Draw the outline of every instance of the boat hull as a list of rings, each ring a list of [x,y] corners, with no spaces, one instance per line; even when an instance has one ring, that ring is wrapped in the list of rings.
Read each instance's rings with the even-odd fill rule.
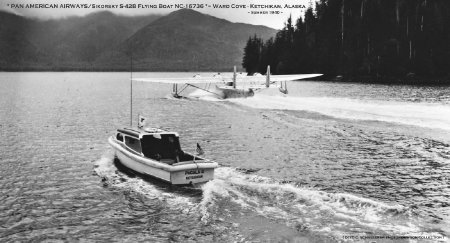
[[[115,154],[121,164],[128,168],[141,174],[153,177],[175,185],[196,184],[203,183],[208,181],[214,179],[214,169],[218,166],[217,163],[209,161],[191,162],[184,162],[172,165],[167,164],[158,161],[143,157],[126,149],[112,137],[109,140],[110,145],[114,148]]]

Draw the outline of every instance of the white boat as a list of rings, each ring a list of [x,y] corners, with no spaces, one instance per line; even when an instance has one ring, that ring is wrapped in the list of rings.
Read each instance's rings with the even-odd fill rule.
[[[193,185],[206,182],[214,178],[214,169],[218,167],[217,163],[184,151],[180,148],[179,135],[175,132],[170,132],[154,128],[143,128],[133,129],[126,128],[122,129],[118,129],[115,135],[109,138],[109,143],[114,149],[115,155],[121,163],[126,167],[144,175],[147,175],[167,182],[176,185],[192,184]]]

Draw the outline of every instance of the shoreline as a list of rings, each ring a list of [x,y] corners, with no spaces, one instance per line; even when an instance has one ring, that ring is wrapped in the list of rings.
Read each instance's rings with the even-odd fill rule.
[[[306,79],[294,81],[295,82],[310,81],[325,82],[348,83],[374,84],[397,85],[426,86],[450,86],[450,77],[441,77],[443,76],[429,77],[418,76],[410,77],[400,77],[386,76],[382,77],[370,76],[351,76],[347,77],[340,75],[324,75],[317,79]],[[128,68],[119,69],[80,69],[76,68],[70,69],[61,68],[49,69],[35,69],[31,68],[17,69],[0,69],[0,72],[8,72],[13,73],[26,72],[30,73],[35,72],[94,72],[98,73],[105,72],[116,72],[118,73],[129,72],[132,71]],[[157,72],[177,73],[188,72],[196,73],[194,72],[230,72],[230,68],[220,68],[216,69],[210,68],[201,68],[193,70],[189,69],[176,69],[172,70],[168,69],[150,69],[139,68],[131,70],[136,73]],[[246,72],[244,71],[238,69],[238,72]]]
[[[378,77],[374,76],[353,76],[349,77],[339,76],[325,75],[321,77],[330,82],[343,83],[349,83],[372,84],[397,85],[425,86],[450,86],[450,77],[444,77],[440,76],[432,77],[417,76],[413,77],[404,77],[382,76]],[[305,79],[305,81],[313,81],[309,79]],[[316,81],[321,81],[319,80],[313,80]]]

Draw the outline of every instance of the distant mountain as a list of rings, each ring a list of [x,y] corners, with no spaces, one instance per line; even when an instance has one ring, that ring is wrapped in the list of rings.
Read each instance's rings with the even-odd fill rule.
[[[234,65],[241,67],[243,49],[249,36],[257,35],[265,39],[275,35],[276,31],[264,26],[257,26],[248,24],[234,23],[208,15],[203,14],[189,9],[183,9],[174,12],[155,21],[141,29],[122,44],[119,49],[123,55],[119,57],[129,59],[130,50],[133,49],[133,60],[137,69],[161,70],[231,70]]]
[[[0,12],[0,70],[19,70],[23,69],[58,70],[130,70],[131,53],[135,70],[162,71],[210,70],[230,70],[234,64],[240,67],[242,60],[243,49],[249,36],[257,35],[265,40],[275,35],[276,30],[267,27],[231,22],[191,10],[183,9],[162,17],[158,16],[130,17],[118,16],[108,12],[98,12],[82,17],[75,17],[59,20],[40,21],[25,18],[7,13]]]
[[[91,66],[98,56],[112,46],[118,45],[138,30],[161,16],[155,15],[132,17],[114,15],[110,12],[103,11],[94,13],[83,17],[71,17],[63,19],[42,21],[34,19],[29,19],[9,13],[4,12],[0,12],[0,70],[82,70],[96,68]]]
[[[0,69],[7,67],[12,67],[29,66],[36,62],[37,58],[40,54],[38,47],[28,39],[27,30],[32,23],[32,21],[23,18],[10,13],[0,12]]]

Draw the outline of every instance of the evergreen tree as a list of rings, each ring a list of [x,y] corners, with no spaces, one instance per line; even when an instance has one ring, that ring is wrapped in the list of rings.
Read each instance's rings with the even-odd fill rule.
[[[283,27],[274,38],[264,42],[256,37],[250,38],[244,51],[244,62],[246,70],[251,73],[257,70],[263,74],[267,65],[271,65],[273,73],[278,74],[321,72],[330,77],[341,75],[348,80],[352,79],[359,80],[363,77],[381,81],[393,79],[406,79],[417,75],[423,77],[445,77],[448,81],[450,73],[450,1],[444,0],[321,0],[316,3],[315,10],[308,8],[303,18],[296,19],[295,24],[290,16]]]
[[[255,35],[254,37],[249,37],[249,38],[246,45],[244,49],[244,53],[242,66],[246,69],[247,73],[252,74],[258,71],[258,68],[260,64],[262,55],[261,56],[262,50],[263,40],[259,38]]]

